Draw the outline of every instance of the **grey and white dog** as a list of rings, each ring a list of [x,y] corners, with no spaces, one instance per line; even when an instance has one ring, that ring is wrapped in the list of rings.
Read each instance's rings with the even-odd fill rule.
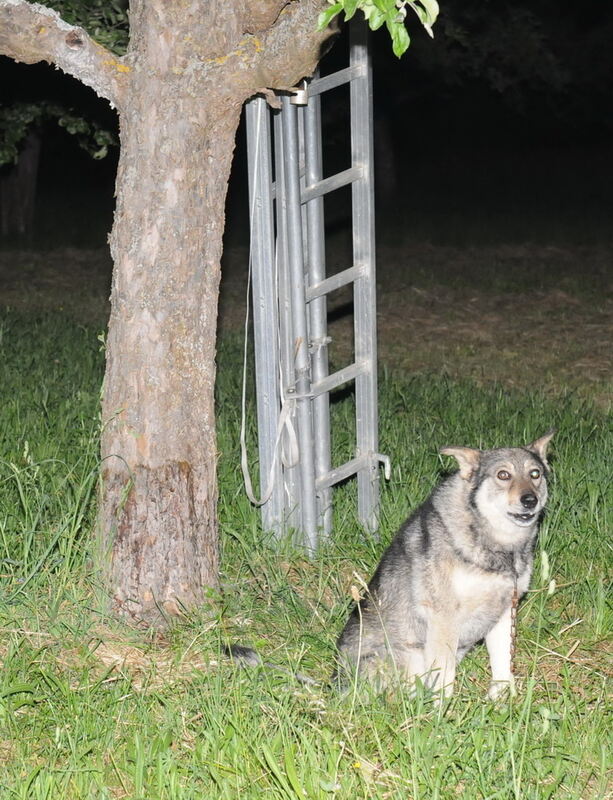
[[[380,689],[399,679],[412,686],[418,676],[442,698],[452,695],[457,663],[479,641],[485,639],[491,666],[490,698],[497,699],[512,683],[512,596],[521,597],[528,589],[533,563],[533,552],[541,515],[547,500],[547,448],[555,431],[551,431],[525,447],[480,450],[463,447],[444,447],[440,453],[456,458],[460,469],[442,481],[427,499],[400,528],[381,561],[362,599],[356,604],[339,639],[337,676],[342,683],[358,672]]]

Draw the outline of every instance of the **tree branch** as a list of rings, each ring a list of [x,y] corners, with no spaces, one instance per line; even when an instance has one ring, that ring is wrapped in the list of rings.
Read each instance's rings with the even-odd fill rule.
[[[319,13],[327,7],[325,0],[295,0],[283,8],[275,23],[261,38],[260,56],[257,70],[258,76],[262,82],[259,88],[285,89],[295,86],[299,80],[312,74],[323,54],[325,42],[339,30],[333,25],[322,31],[316,30]]]
[[[124,61],[93,40],[82,28],[67,24],[57,12],[45,6],[25,0],[0,0],[0,53],[19,61],[31,64],[41,61],[48,61],[91,88],[99,95],[107,99],[114,107],[120,107],[129,77],[130,68]]]
[[[244,0],[245,6],[244,17],[246,21],[244,32],[254,34],[266,30],[271,27],[278,17],[282,9],[287,5],[290,0]]]
[[[222,59],[206,59],[203,64],[204,71],[219,70],[219,79],[226,84],[229,97],[236,97],[242,92],[245,99],[258,93],[271,97],[271,90],[286,90],[296,85],[299,80],[312,74],[324,52],[325,42],[338,32],[334,25],[322,31],[317,31],[317,22],[320,12],[327,7],[326,0],[292,0],[284,4],[279,0],[267,0],[266,6],[270,10],[282,5],[282,9],[269,28],[256,35],[246,35],[238,48]]]

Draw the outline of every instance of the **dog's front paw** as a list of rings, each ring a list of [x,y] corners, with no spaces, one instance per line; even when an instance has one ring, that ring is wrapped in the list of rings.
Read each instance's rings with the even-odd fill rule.
[[[512,697],[515,696],[515,688],[513,679],[508,680],[495,680],[491,681],[488,693],[488,698],[492,701],[496,701],[504,698],[508,695]]]

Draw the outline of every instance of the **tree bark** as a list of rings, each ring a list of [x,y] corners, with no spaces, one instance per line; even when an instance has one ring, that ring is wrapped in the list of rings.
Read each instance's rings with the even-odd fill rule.
[[[103,398],[102,477],[98,527],[102,561],[112,605],[119,612],[151,626],[203,601],[207,589],[217,587],[216,444],[214,406],[216,319],[226,193],[240,111],[245,100],[259,92],[292,86],[313,72],[330,31],[316,32],[316,20],[326,0],[248,0],[244,4],[220,0],[188,4],[175,0],[132,0],[130,8],[130,44],[126,57],[116,58],[91,40],[84,31],[65,25],[53,11],[21,0],[0,0],[0,51],[25,61],[53,60],[109,98],[119,108],[121,152],[116,188],[117,206],[111,240],[114,269]]]
[[[128,57],[133,73],[121,114],[121,156],[117,184],[118,202],[111,242],[115,265],[103,406],[103,498],[99,522],[104,549],[110,556],[108,584],[113,587],[114,608],[153,626],[204,600],[206,590],[217,585],[218,558],[216,461],[217,457],[214,410],[215,343],[225,201],[237,126],[244,101],[259,89],[286,79],[295,82],[316,67],[322,35],[314,36],[317,3],[311,3],[303,24],[311,26],[303,48],[295,48],[293,72],[288,69],[288,44],[273,58],[270,45],[291,20],[279,18],[279,2],[270,4],[267,12],[278,28],[265,30],[262,40],[243,32],[262,24],[264,8],[243,18],[233,5],[219,2],[214,27],[175,4],[150,1],[131,4],[132,42]],[[259,55],[267,47],[268,61]]]
[[[110,579],[115,607],[152,623],[162,614],[174,614],[203,600],[203,588],[217,586],[216,466],[217,456],[213,403],[217,306],[226,189],[242,102],[219,97],[216,87],[209,85],[206,104],[186,91],[180,79],[169,79],[162,88],[149,69],[138,70],[133,96],[121,118],[121,156],[117,182],[118,200],[111,245],[115,266],[111,303],[103,409],[103,499],[100,520],[105,550],[112,554]]]

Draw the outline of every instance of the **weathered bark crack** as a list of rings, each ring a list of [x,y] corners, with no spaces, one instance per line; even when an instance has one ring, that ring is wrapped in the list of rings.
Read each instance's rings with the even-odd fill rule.
[[[216,506],[214,497],[203,496],[203,488],[212,482],[207,467],[195,467],[185,462],[169,462],[153,469],[139,464],[128,473],[107,468],[103,475],[105,493],[115,507],[114,534],[109,570],[114,579],[115,591],[112,596],[112,605],[115,611],[128,616],[138,623],[157,626],[182,613],[186,608],[203,603],[205,587],[216,586],[216,575],[211,573],[210,565],[218,562],[216,539],[208,536]]]
[[[268,30],[276,21],[283,8],[285,8],[291,0],[245,0],[245,14],[243,27],[244,33],[256,34],[257,32]]]

